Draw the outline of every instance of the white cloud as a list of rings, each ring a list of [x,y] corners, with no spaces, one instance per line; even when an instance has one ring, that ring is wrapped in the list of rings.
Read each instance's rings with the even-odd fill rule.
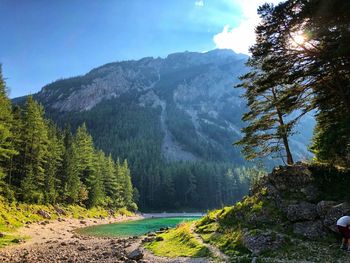
[[[204,5],[204,0],[196,0],[195,2],[195,6],[199,7],[203,7]]]
[[[249,54],[249,47],[255,43],[255,34],[254,29],[258,24],[260,19],[257,13],[257,8],[266,2],[277,4],[282,0],[246,0],[242,1],[238,0],[231,0],[236,2],[240,6],[242,14],[242,18],[238,26],[232,27],[229,25],[225,25],[222,32],[214,35],[213,40],[217,48],[221,48],[231,49],[238,53]]]

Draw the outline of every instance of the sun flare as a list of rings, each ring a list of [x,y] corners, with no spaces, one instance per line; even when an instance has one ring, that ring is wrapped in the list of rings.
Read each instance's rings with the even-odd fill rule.
[[[294,32],[296,33],[292,34],[291,39],[291,45],[295,47],[299,46],[304,45],[307,40],[306,41],[306,37],[304,33],[302,32]]]
[[[298,34],[293,37],[295,43],[299,45],[301,45],[305,43],[306,39],[304,35],[302,34]]]

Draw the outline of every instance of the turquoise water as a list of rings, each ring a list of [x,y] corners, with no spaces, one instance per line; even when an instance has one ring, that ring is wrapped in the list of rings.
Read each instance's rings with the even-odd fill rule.
[[[136,236],[142,235],[148,232],[153,232],[165,227],[173,227],[182,222],[187,221],[192,221],[200,218],[198,217],[170,217],[166,218],[153,218],[124,222],[112,224],[94,226],[90,227],[83,228],[79,230],[79,233],[90,235],[103,236],[113,236],[117,237]]]

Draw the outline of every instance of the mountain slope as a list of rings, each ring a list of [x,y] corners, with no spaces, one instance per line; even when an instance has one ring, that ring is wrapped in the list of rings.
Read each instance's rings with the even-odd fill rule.
[[[245,64],[247,56],[237,54],[229,50],[214,50],[204,53],[187,52],[172,54],[165,58],[144,58],[137,61],[127,61],[111,63],[95,69],[83,76],[59,80],[46,86],[34,97],[44,105],[49,116],[62,126],[68,122],[74,128],[85,121],[98,147],[116,157],[128,159],[133,170],[134,182],[141,193],[141,207],[162,207],[167,205],[159,203],[159,194],[167,183],[172,188],[186,188],[182,191],[174,191],[181,205],[189,203],[188,199],[195,199],[202,194],[197,191],[191,198],[185,196],[191,191],[191,184],[197,185],[208,183],[207,180],[200,181],[200,169],[183,162],[201,163],[206,162],[208,166],[207,173],[211,173],[214,181],[217,174],[223,175],[228,167],[240,166],[245,164],[238,148],[231,145],[241,136],[240,129],[243,125],[241,117],[245,109],[245,103],[240,97],[242,91],[232,87],[239,82],[238,77],[247,71]],[[302,133],[291,142],[298,159],[308,156],[306,145],[312,130],[312,125],[304,125]],[[212,203],[207,202],[200,207],[210,207],[220,205],[220,197],[215,197],[218,201]],[[181,187],[181,180],[188,180],[186,187]],[[217,168],[218,163],[231,163]],[[167,181],[165,174],[171,174],[171,179]],[[192,173],[195,178],[193,183],[189,178]],[[174,164],[166,164],[169,160]],[[181,174],[187,175],[181,179]],[[174,173],[179,175],[173,177]]]

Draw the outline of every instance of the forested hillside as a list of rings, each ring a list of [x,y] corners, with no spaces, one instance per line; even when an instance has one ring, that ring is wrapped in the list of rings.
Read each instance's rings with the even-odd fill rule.
[[[233,142],[239,140],[242,135],[240,130],[244,125],[240,117],[246,109],[245,100],[241,98],[242,90],[233,88],[239,81],[239,76],[247,72],[246,61],[248,56],[236,54],[229,50],[215,50],[205,53],[188,52],[172,54],[165,58],[144,58],[140,60],[111,63],[95,69],[83,76],[59,80],[44,87],[34,98],[44,105],[47,115],[62,128],[69,124],[73,130],[85,123],[93,138],[96,145],[114,158],[127,159],[130,165],[133,183],[140,193],[139,205],[141,209],[162,210],[195,209],[206,209],[232,204],[248,191],[249,176],[255,173],[254,169],[244,168],[256,166],[258,163],[247,163],[242,156],[239,147],[232,147]],[[310,158],[307,147],[313,126],[313,118],[303,122],[303,128],[291,139],[291,146],[299,160]],[[278,155],[277,159],[268,158],[264,161],[267,166],[282,162]]]
[[[130,170],[126,159],[121,163],[118,158],[116,163],[109,154],[109,157],[102,151],[95,148],[92,138],[84,124],[78,127],[74,135],[68,128],[63,131],[56,127],[53,122],[45,119],[43,107],[29,96],[23,107],[13,106],[7,96],[4,82],[0,71],[0,110],[1,114],[0,125],[0,194],[11,202],[16,200],[20,202],[42,204],[77,204],[89,207],[102,206],[115,209],[125,207],[131,210],[136,210],[137,206],[134,201],[133,194],[137,196],[132,186]]]

